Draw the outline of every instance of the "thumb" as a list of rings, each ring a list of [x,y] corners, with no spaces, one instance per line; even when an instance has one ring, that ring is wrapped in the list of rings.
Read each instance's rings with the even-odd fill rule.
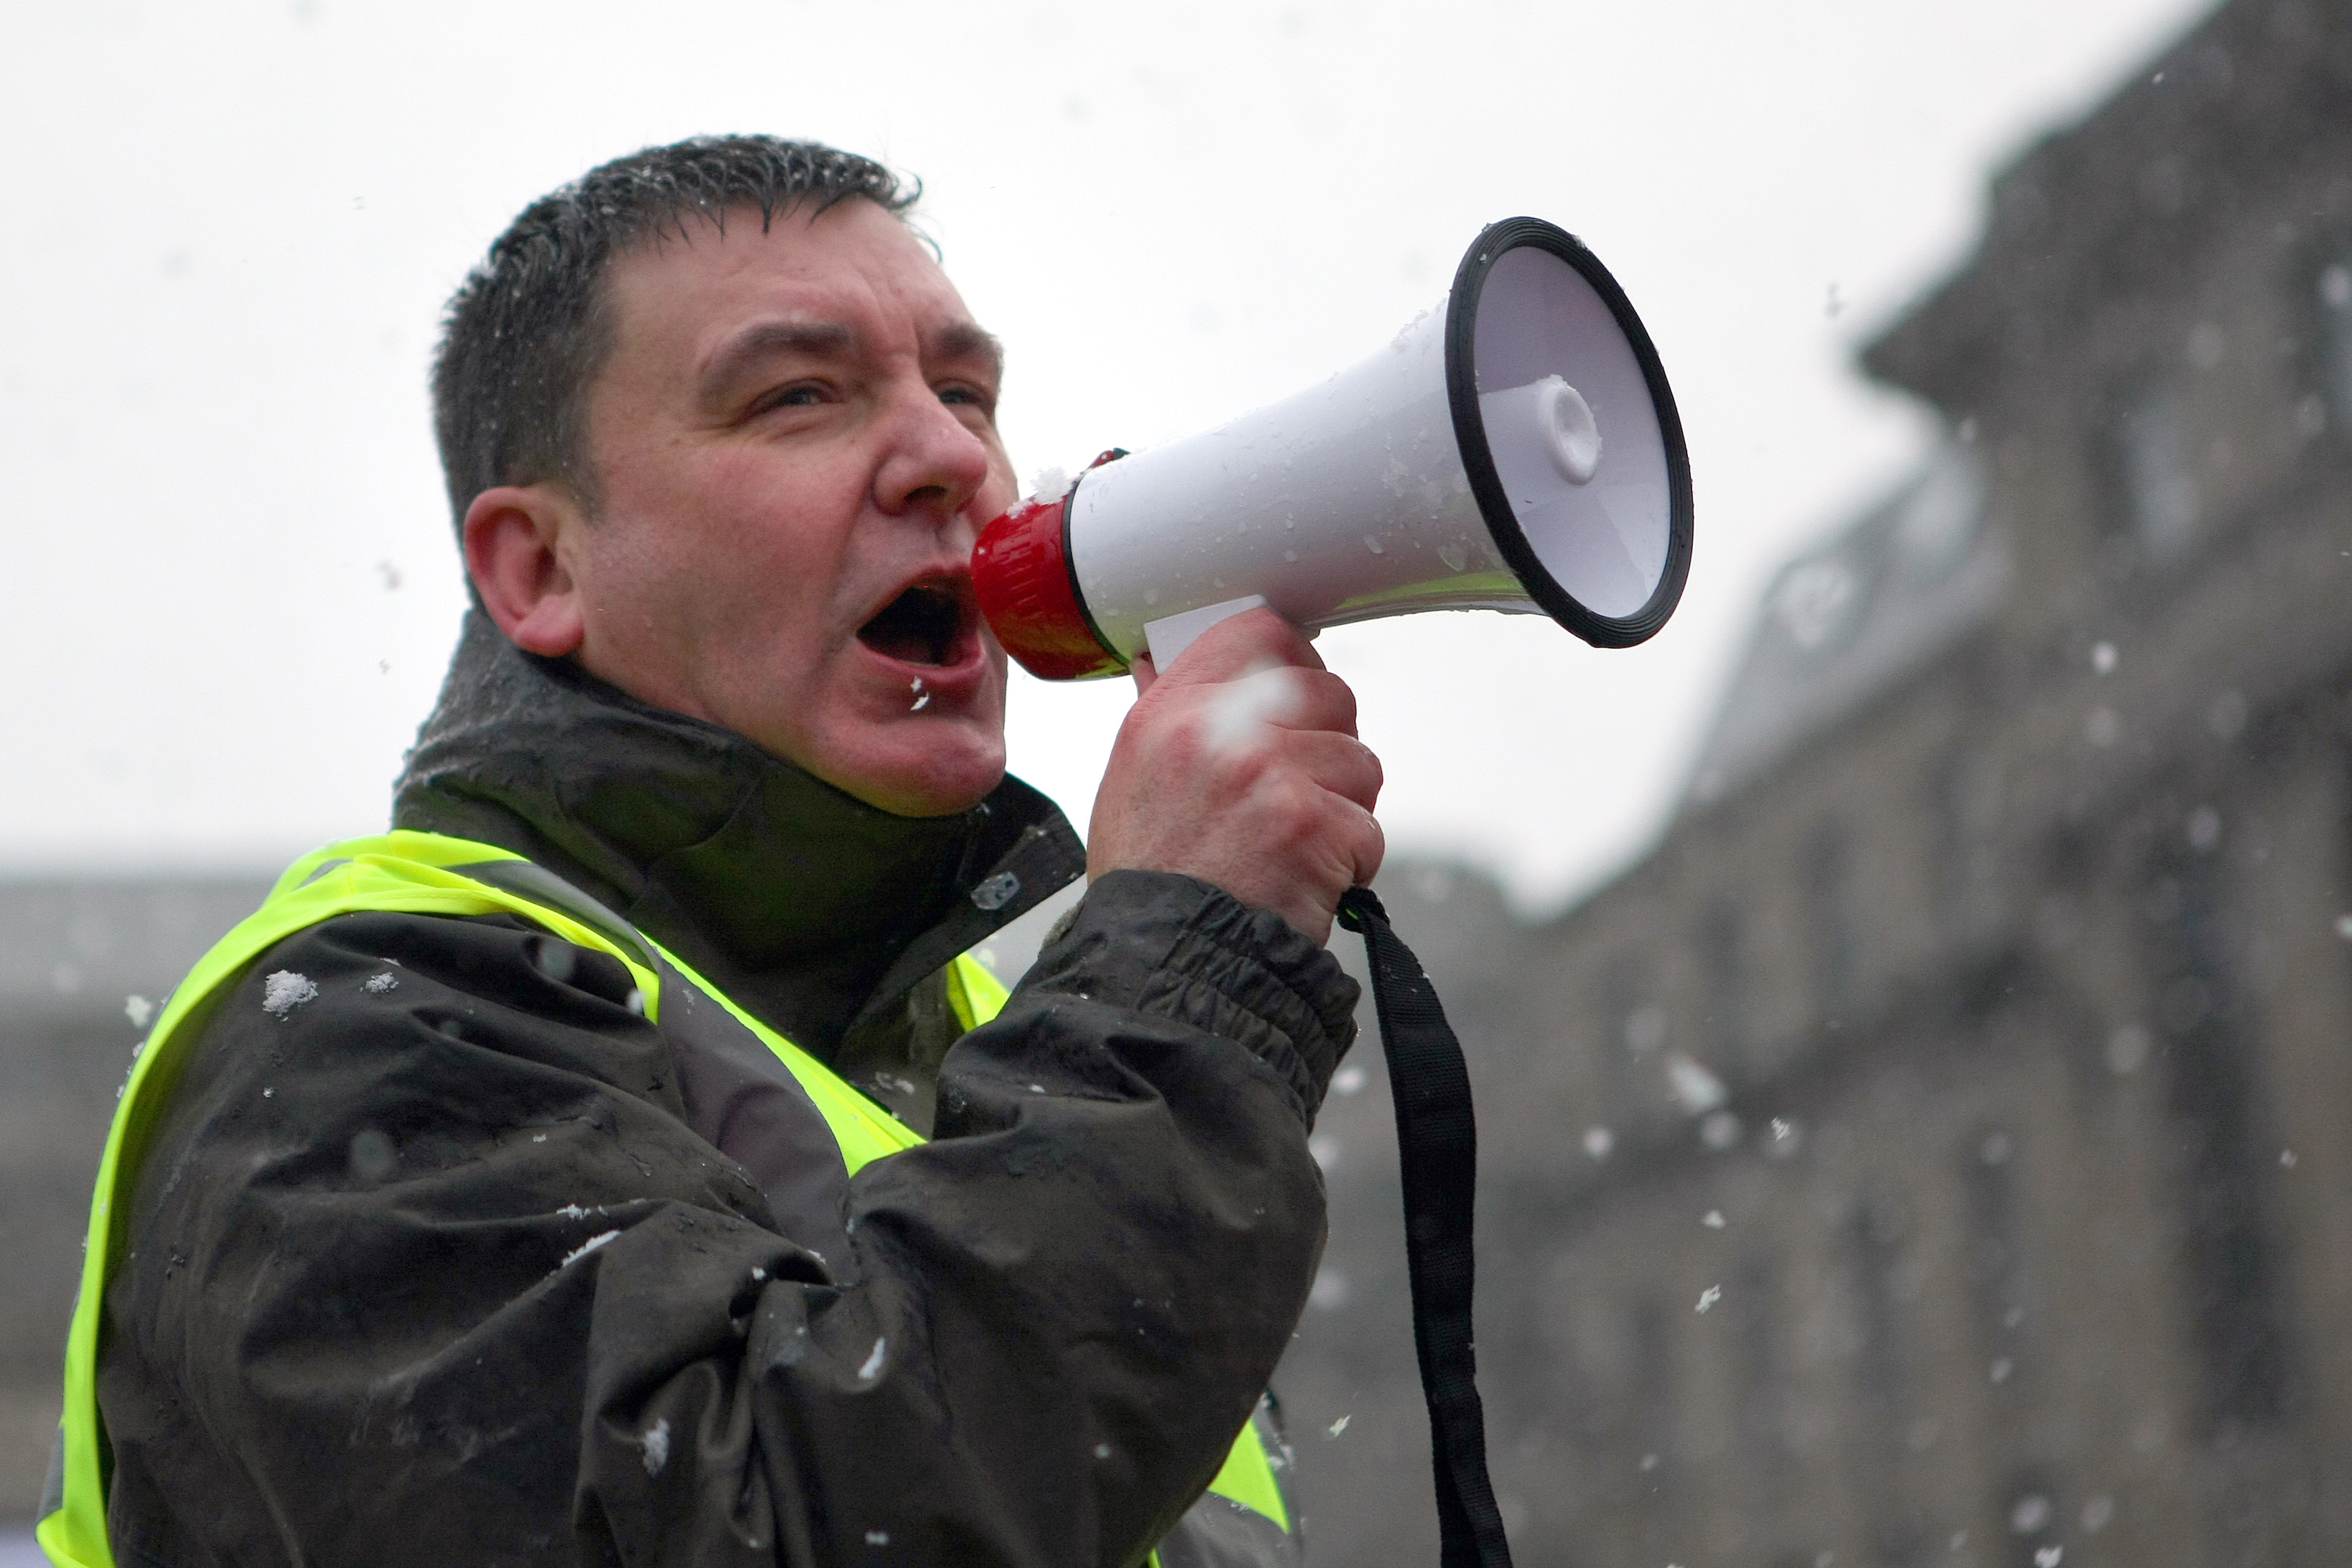
[[[1154,663],[1148,653],[1139,653],[1130,664],[1129,672],[1134,681],[1139,698],[1148,692],[1159,678]]]

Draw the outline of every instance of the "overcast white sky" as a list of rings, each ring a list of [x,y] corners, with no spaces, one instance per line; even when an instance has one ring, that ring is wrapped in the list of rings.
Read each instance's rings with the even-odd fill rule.
[[[1579,231],[1613,269],[1651,326],[1681,402],[1696,476],[1699,550],[1682,614],[1644,649],[1601,654],[1531,618],[1429,616],[1328,633],[1325,655],[1360,690],[1363,731],[1390,770],[1382,814],[1396,850],[1454,853],[1501,874],[1528,908],[1550,908],[1635,855],[1664,821],[1773,566],[1906,471],[1933,432],[1918,413],[1853,376],[1853,348],[1966,255],[1989,172],[2039,132],[2081,113],[2208,7],[2198,0],[1833,0],[1104,6],[962,4],[239,4],[81,5],[13,15],[0,75],[0,162],[10,206],[0,267],[0,871],[273,866],[317,842],[381,827],[389,778],[435,691],[462,602],[425,398],[437,309],[487,243],[527,200],[607,156],[698,132],[755,130],[813,137],[883,157],[927,181],[926,224],[976,313],[1011,345],[1004,428],[1023,473],[1201,429],[1353,363],[1441,294],[1461,249],[1487,220],[1529,212]],[[1013,764],[1084,822],[1125,683],[1052,689],[1021,678],[1013,690]]]

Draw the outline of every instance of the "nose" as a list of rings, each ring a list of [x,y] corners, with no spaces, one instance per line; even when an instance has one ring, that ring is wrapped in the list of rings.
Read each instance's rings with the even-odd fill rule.
[[[876,503],[886,515],[921,515],[940,525],[961,516],[991,476],[992,447],[927,384],[914,384],[894,395],[887,447],[875,479]],[[973,528],[985,519],[971,520]]]

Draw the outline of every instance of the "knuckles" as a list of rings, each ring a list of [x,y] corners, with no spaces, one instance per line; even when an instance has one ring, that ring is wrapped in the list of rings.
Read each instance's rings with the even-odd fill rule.
[[[1353,736],[1356,732],[1358,704],[1355,693],[1344,679],[1325,669],[1299,669],[1297,677],[1307,712],[1303,716],[1313,721],[1299,727],[1337,731]]]
[[[1355,734],[1357,698],[1345,680],[1327,670],[1297,630],[1269,615],[1237,617],[1204,635],[1202,647],[1139,695],[1121,726],[1097,801],[1090,858],[1103,870],[1122,866],[1183,872],[1211,881],[1247,904],[1274,910],[1311,936],[1327,933],[1339,900],[1349,886],[1369,881],[1384,857],[1385,837],[1371,813],[1385,778],[1381,762]]]

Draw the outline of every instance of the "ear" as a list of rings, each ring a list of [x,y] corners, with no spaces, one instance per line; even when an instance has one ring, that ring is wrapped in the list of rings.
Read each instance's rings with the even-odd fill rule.
[[[490,616],[510,641],[527,652],[557,658],[579,648],[585,634],[581,586],[572,564],[576,541],[587,525],[576,501],[563,486],[544,483],[527,487],[498,487],[476,496],[461,526],[467,569]]]

